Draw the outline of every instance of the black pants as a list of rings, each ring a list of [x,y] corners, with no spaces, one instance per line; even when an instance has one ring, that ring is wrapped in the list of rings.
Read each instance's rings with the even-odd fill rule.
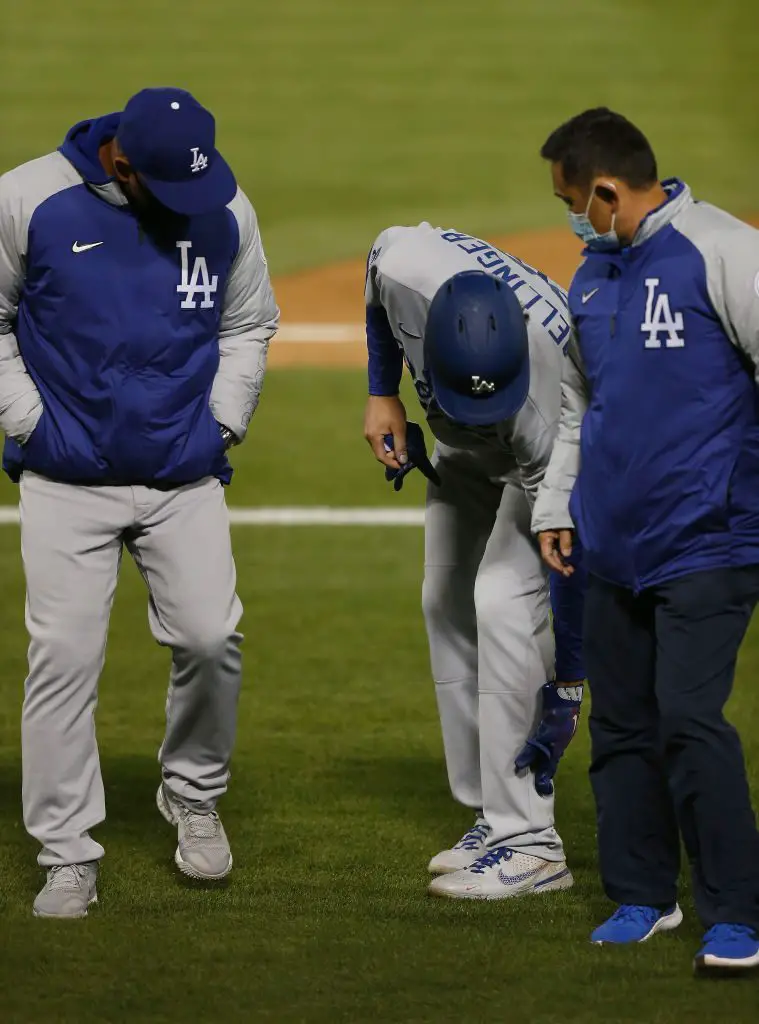
[[[759,595],[759,566],[693,573],[638,594],[590,576],[585,606],[585,656],[592,698],[590,725],[592,744],[591,778],[597,807],[600,865],[605,892],[618,904],[668,905],[676,902],[681,833],[692,868],[697,910],[706,929],[716,923],[743,923],[759,929],[759,841],[738,733],[724,718],[723,709],[732,689],[737,653]]]

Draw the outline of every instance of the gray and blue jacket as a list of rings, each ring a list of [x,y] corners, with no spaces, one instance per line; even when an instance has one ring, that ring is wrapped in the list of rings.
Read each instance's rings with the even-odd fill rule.
[[[610,253],[587,252],[569,290],[569,304],[574,325],[564,369],[562,413],[557,440],[534,509],[534,531],[577,526],[589,571],[609,581],[638,591],[678,576],[702,570],[759,563],[759,395],[756,384],[759,355],[759,232],[711,205],[694,201],[686,184],[673,180],[664,183],[669,198],[643,221],[631,245]]]
[[[213,475],[227,483],[231,476],[217,421],[243,439],[262,387],[268,344],[279,320],[253,208],[240,190],[228,208],[211,215],[186,219],[181,236],[164,245],[146,236],[117,185],[108,178],[99,161],[98,147],[117,132],[119,114],[75,125],[59,150],[0,176],[0,426],[7,436],[3,465],[14,480],[27,468],[56,480],[84,483],[140,483],[171,487]]]

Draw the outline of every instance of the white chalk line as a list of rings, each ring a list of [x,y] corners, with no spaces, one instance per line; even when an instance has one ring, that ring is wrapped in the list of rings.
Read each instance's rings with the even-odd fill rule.
[[[237,526],[422,526],[424,522],[424,509],[366,507],[362,508],[345,508],[325,506],[294,506],[290,507],[233,507],[229,509],[230,523]],[[19,522],[18,508],[14,506],[0,506],[0,525],[13,525]]]
[[[366,339],[365,325],[360,323],[282,323],[272,343],[326,344],[364,343]]]
[[[231,525],[257,526],[421,526],[424,522],[424,511],[419,509],[365,508],[344,508],[324,506],[306,507],[295,506],[291,507],[259,507],[255,508],[233,507],[229,509]],[[364,324],[332,323],[293,323],[282,325],[275,338],[275,342],[316,344],[333,343],[342,344],[366,341]],[[11,506],[0,506],[0,525],[13,525],[19,522],[18,508]]]

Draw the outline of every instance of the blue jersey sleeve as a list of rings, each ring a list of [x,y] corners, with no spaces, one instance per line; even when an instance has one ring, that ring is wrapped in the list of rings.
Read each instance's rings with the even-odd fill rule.
[[[574,549],[570,562],[576,568],[572,576],[566,577],[554,572],[550,572],[550,590],[556,651],[555,658],[556,681],[562,683],[580,682],[586,678],[582,647],[584,603],[587,575],[583,565],[583,555],[575,532],[574,539]]]
[[[368,354],[368,374],[369,394],[376,396],[394,396],[398,394],[403,371],[403,358],[401,350],[392,333],[386,313],[382,306],[366,306],[366,330]]]

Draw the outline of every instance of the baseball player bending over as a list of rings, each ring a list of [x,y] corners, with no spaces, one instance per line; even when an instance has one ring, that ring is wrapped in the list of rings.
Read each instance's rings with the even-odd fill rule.
[[[474,812],[473,825],[459,841],[430,860],[431,894],[456,898],[491,899],[569,888],[573,882],[554,823],[553,774],[577,725],[584,673],[579,648],[582,607],[582,573],[553,579],[557,669],[550,620],[549,580],[530,532],[531,508],[551,453],[560,414],[563,353],[570,334],[565,293],[539,272],[473,236],[423,223],[415,227],[392,227],[378,237],[369,255],[366,283],[366,317],[369,360],[369,391],[364,434],[397,490],[410,469],[417,467],[429,478],[426,514],[423,601],[450,785],[454,798]],[[421,427],[408,421],[398,392],[405,360],[436,441],[432,462],[427,461]]]
[[[278,317],[253,209],[215,147],[215,120],[191,95],[179,89],[150,89],[133,96],[124,111],[75,125],[58,151],[16,168],[0,178],[0,425],[8,437],[3,466],[21,486],[22,550],[28,591],[26,620],[31,639],[22,724],[24,822],[42,847],[38,863],[48,869],[46,884],[34,902],[34,914],[43,917],[82,918],[96,898],[97,864],[105,851],[89,834],[106,816],[93,717],[108,625],[123,546],[135,560],[149,588],[149,623],[155,639],[173,650],[157,807],[178,830],[177,865],[187,876],[221,879],[233,866],[229,844],[215,808],[227,785],[241,675],[239,602],[222,484],[232,477],[225,450],[243,439],[262,385],[267,347]]]

